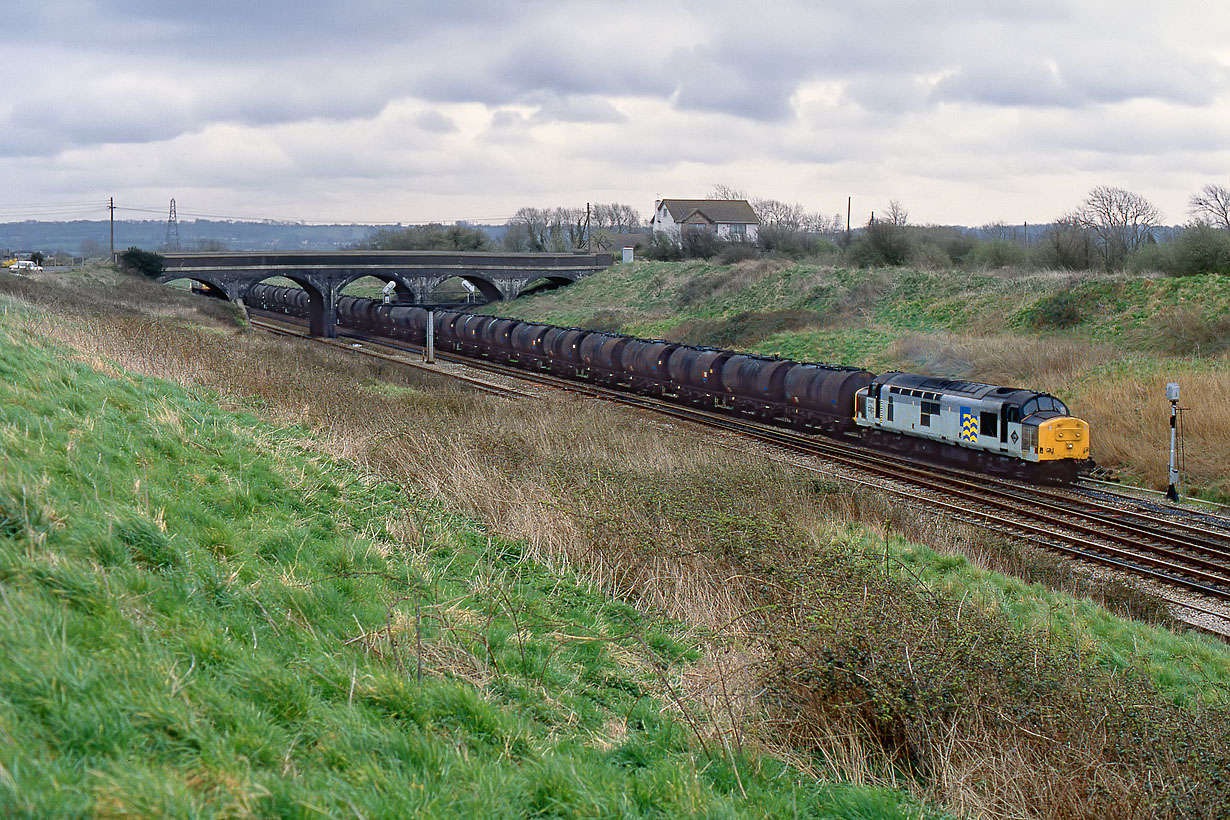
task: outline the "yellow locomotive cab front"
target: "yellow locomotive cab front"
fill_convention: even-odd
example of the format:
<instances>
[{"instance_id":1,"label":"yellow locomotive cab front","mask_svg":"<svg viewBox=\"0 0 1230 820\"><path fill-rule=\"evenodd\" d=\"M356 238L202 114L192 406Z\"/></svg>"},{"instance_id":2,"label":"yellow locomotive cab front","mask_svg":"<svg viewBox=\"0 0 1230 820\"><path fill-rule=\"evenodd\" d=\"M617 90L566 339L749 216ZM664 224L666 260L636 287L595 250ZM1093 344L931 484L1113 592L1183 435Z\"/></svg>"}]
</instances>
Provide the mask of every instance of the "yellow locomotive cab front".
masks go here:
<instances>
[{"instance_id":1,"label":"yellow locomotive cab front","mask_svg":"<svg viewBox=\"0 0 1230 820\"><path fill-rule=\"evenodd\" d=\"M1084 460L1090 458L1090 439L1088 423L1080 419L1069 417L1056 417L1042 422L1038 425L1037 442L1037 454L1039 461L1066 459Z\"/></svg>"}]
</instances>

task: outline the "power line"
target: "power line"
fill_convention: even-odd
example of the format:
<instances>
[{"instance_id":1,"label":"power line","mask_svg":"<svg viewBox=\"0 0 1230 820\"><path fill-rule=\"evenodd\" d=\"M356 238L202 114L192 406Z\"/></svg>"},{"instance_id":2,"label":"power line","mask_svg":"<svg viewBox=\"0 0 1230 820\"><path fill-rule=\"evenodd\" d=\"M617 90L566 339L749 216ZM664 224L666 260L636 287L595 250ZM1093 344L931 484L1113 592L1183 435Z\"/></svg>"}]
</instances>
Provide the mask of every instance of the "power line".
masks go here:
<instances>
[{"instance_id":1,"label":"power line","mask_svg":"<svg viewBox=\"0 0 1230 820\"><path fill-rule=\"evenodd\" d=\"M99 220L106 219L105 213L109 211L112 217L116 214L146 214L161 217L168 212L164 207L136 205L122 205L106 200L89 200L16 205L12 204L0 205L0 221L54 221L75 216L85 218L96 215ZM404 219L355 219L254 216L250 214L234 214L179 211L188 220L200 219L260 223L297 224L308 226L355 225L386 227L437 224L447 225L459 222L482 224L502 224L511 219L511 215L454 216L449 218Z\"/></svg>"}]
</instances>

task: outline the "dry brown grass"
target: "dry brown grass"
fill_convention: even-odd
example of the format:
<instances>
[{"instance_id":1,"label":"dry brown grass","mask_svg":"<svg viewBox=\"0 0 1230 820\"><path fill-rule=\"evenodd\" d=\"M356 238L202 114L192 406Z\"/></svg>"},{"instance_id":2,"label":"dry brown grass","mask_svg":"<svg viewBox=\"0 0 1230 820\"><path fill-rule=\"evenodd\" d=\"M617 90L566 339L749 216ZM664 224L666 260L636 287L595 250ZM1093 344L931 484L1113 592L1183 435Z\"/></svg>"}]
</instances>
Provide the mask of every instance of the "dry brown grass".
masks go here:
<instances>
[{"instance_id":1,"label":"dry brown grass","mask_svg":"<svg viewBox=\"0 0 1230 820\"><path fill-rule=\"evenodd\" d=\"M924 372L955 378L972 378L994 384L1028 384L1040 390L1069 385L1093 369L1116 360L1120 354L1109 346L1085 342L1070 338L1043 339L1005 334L974 338L939 332L909 334L896 341L890 350L892 356Z\"/></svg>"},{"instance_id":2,"label":"dry brown grass","mask_svg":"<svg viewBox=\"0 0 1230 820\"><path fill-rule=\"evenodd\" d=\"M785 468L705 445L691 434L597 402L561 397L534 404L476 395L441 381L320 348L235 329L202 331L177 319L144 316L92 300L56 301L55 311L32 318L30 327L80 351L88 361L110 360L127 369L210 389L285 424L305 424L321 447L406 487L409 499L431 498L468 511L504 534L525 541L527 557L572 568L612 594L674 616L706 636L704 659L675 682L692 712L707 717L708 741L737 756L746 744L775 748L808 769L855 782L902 785L955 811L986 817L1187 816L1205 806L1230 807L1226 782L1213 779L1227 764L1223 741L1230 716L1179 710L1135 677L1108 677L1083 653L1050 645L990 611L952 600L882 569L832 533L841 522L867 517L925 540L979 542L868 494L844 492ZM481 686L486 671L471 658L451 655L435 659ZM394 379L405 391L364 387L377 378Z\"/></svg>"},{"instance_id":3,"label":"dry brown grass","mask_svg":"<svg viewBox=\"0 0 1230 820\"><path fill-rule=\"evenodd\" d=\"M1078 398L1081 413L1099 433L1095 441L1095 455L1100 464L1117 467L1156 489L1164 489L1168 483L1170 405L1164 400L1166 383L1174 380L1181 384L1182 432L1185 482L1207 488L1214 497L1230 501L1230 473L1227 469L1227 460L1230 456L1230 412L1226 412L1224 397L1230 394L1230 368L1215 370L1188 365L1166 374L1117 374L1083 385Z\"/></svg>"}]
</instances>

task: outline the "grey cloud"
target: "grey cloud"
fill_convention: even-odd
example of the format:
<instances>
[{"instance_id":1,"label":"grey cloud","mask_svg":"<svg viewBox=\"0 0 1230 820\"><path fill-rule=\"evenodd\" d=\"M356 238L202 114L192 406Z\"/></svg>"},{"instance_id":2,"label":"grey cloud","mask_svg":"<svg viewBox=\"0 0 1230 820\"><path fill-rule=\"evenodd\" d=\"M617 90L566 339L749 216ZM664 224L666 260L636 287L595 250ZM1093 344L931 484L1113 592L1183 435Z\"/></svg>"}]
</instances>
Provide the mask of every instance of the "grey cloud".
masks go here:
<instances>
[{"instance_id":1,"label":"grey cloud","mask_svg":"<svg viewBox=\"0 0 1230 820\"><path fill-rule=\"evenodd\" d=\"M455 133L458 129L456 122L450 117L434 110L427 110L414 117L413 122L419 129L432 133L439 134Z\"/></svg>"},{"instance_id":2,"label":"grey cloud","mask_svg":"<svg viewBox=\"0 0 1230 820\"><path fill-rule=\"evenodd\" d=\"M551 93L539 93L527 97L524 101L529 104L537 106L538 110L533 120L540 123L562 122L569 123L621 123L628 119L610 101L602 97L582 95L569 95L563 96Z\"/></svg>"},{"instance_id":3,"label":"grey cloud","mask_svg":"<svg viewBox=\"0 0 1230 820\"><path fill-rule=\"evenodd\" d=\"M963 66L937 84L931 95L932 101L943 102L960 101L1002 106L1048 107L1077 107L1088 103L1088 98L1066 82L1056 67L1048 61L1038 58L980 59Z\"/></svg>"}]
</instances>

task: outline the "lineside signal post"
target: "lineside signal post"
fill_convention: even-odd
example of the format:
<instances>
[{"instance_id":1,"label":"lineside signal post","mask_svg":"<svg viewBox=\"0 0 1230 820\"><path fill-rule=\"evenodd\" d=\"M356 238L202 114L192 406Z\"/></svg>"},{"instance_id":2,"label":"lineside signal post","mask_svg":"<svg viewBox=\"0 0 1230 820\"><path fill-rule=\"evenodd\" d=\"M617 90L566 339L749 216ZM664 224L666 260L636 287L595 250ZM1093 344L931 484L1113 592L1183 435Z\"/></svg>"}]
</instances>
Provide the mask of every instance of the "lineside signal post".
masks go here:
<instances>
[{"instance_id":1,"label":"lineside signal post","mask_svg":"<svg viewBox=\"0 0 1230 820\"><path fill-rule=\"evenodd\" d=\"M426 363L430 364L434 364L435 356L435 348L434 311L430 310L427 313L426 344Z\"/></svg>"},{"instance_id":2,"label":"lineside signal post","mask_svg":"<svg viewBox=\"0 0 1230 820\"><path fill-rule=\"evenodd\" d=\"M1179 479L1176 444L1177 440L1177 426L1179 410L1179 383L1168 383L1166 387L1166 396L1171 404L1170 427L1170 445L1169 484L1166 496L1168 500L1178 501L1180 497L1178 489Z\"/></svg>"}]
</instances>

